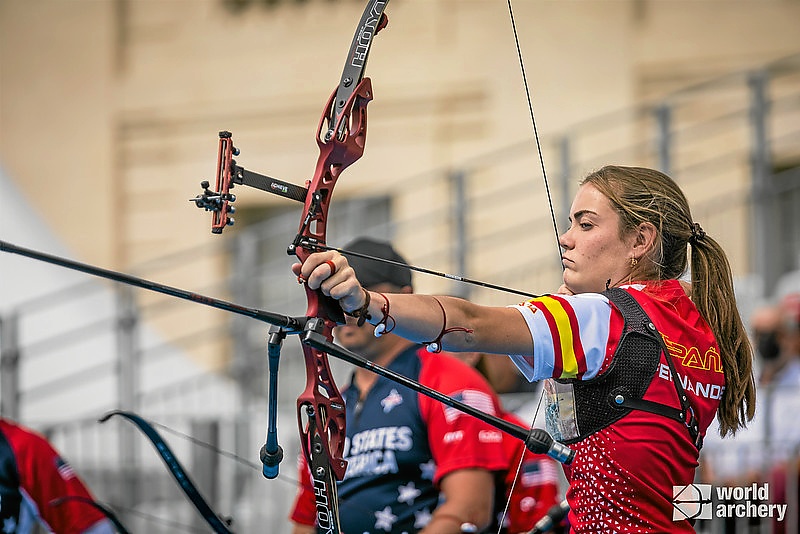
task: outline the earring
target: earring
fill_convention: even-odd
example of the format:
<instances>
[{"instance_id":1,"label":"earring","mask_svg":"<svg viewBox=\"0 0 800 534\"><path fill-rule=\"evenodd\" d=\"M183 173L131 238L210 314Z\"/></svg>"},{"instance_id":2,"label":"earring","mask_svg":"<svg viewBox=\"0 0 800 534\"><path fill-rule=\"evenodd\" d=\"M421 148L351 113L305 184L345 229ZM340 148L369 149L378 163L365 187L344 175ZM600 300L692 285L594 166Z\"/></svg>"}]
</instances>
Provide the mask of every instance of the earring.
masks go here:
<instances>
[{"instance_id":1,"label":"earring","mask_svg":"<svg viewBox=\"0 0 800 534\"><path fill-rule=\"evenodd\" d=\"M631 257L629 260L630 266L631 268L635 268L638 263L638 261L635 257Z\"/></svg>"}]
</instances>

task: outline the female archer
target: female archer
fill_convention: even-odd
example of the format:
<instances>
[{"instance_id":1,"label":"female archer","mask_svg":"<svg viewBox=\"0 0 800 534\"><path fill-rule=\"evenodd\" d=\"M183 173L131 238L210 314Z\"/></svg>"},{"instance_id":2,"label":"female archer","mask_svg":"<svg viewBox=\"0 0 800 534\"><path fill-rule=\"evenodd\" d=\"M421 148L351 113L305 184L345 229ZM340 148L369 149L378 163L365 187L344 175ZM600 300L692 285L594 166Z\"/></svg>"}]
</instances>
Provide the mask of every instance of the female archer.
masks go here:
<instances>
[{"instance_id":1,"label":"female archer","mask_svg":"<svg viewBox=\"0 0 800 534\"><path fill-rule=\"evenodd\" d=\"M331 251L314 254L292 269L310 285L337 299L346 312L414 341L428 343L433 350L476 351L509 355L529 381L548 379L548 431L577 452L574 462L564 469L570 485L567 496L573 533L694 532L692 525L704 507L675 506L675 491L693 482L705 430L717 415L722 436L734 433L752 419L755 407L752 350L736 307L731 271L724 250L692 219L686 198L675 182L663 173L648 168L607 166L584 178L572 204L569 229L558 238L563 251L563 284L556 295L545 295L511 307L485 307L456 298L408 294L384 295L363 290L344 256ZM679 280L690 261L691 283Z\"/></svg>"}]
</instances>

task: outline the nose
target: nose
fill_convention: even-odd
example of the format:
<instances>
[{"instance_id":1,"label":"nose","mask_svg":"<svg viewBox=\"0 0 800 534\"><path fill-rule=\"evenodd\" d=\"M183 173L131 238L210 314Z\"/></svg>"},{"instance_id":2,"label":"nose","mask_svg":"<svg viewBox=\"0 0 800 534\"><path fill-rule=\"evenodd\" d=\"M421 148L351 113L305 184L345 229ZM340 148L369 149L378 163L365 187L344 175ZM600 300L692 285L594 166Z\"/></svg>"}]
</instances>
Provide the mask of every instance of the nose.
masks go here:
<instances>
[{"instance_id":1,"label":"nose","mask_svg":"<svg viewBox=\"0 0 800 534\"><path fill-rule=\"evenodd\" d=\"M572 241L570 237L570 229L564 232L559 236L558 240L559 244L563 250L569 250L572 246Z\"/></svg>"}]
</instances>

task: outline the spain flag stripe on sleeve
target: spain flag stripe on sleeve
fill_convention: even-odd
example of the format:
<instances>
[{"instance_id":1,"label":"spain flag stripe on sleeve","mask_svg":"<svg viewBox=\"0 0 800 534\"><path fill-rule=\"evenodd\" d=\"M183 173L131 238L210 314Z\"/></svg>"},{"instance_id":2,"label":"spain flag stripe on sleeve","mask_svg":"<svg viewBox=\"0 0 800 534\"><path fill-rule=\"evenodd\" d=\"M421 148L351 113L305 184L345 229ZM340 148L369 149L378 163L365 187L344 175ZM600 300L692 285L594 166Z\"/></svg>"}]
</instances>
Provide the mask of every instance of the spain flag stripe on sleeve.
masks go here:
<instances>
[{"instance_id":1,"label":"spain flag stripe on sleeve","mask_svg":"<svg viewBox=\"0 0 800 534\"><path fill-rule=\"evenodd\" d=\"M552 335L553 351L553 370L552 377L559 378L563 377L564 368L562 355L565 335ZM548 306L540 299L532 300L532 304L541 311L547 322L551 334L558 333L558 321Z\"/></svg>"},{"instance_id":2,"label":"spain flag stripe on sleeve","mask_svg":"<svg viewBox=\"0 0 800 534\"><path fill-rule=\"evenodd\" d=\"M575 333L572 346L577 367L576 377L580 378L587 372L587 366L582 341L582 339L579 334L581 330L578 322L577 314L567 299L553 295L552 298L560 302L566 313L570 326L571 332Z\"/></svg>"},{"instance_id":3,"label":"spain flag stripe on sleeve","mask_svg":"<svg viewBox=\"0 0 800 534\"><path fill-rule=\"evenodd\" d=\"M618 321L612 321L612 306L602 294L589 293L578 295L550 295L529 300L516 307L524 317L533 338L534 355L511 355L512 360L529 381L534 381L549 378L573 378L587 380L596 376L613 353L613 347L609 347L610 337L610 326L612 322L619 328Z\"/></svg>"},{"instance_id":4,"label":"spain flag stripe on sleeve","mask_svg":"<svg viewBox=\"0 0 800 534\"><path fill-rule=\"evenodd\" d=\"M572 378L578 376L578 365L576 353L576 344L578 346L581 359L583 359L583 352L580 348L580 339L572 334L578 332L572 309L565 310L563 301L554 297L544 297L534 301L534 305L544 313L547 319L554 342L554 378ZM586 368L584 363L582 367Z\"/></svg>"}]
</instances>

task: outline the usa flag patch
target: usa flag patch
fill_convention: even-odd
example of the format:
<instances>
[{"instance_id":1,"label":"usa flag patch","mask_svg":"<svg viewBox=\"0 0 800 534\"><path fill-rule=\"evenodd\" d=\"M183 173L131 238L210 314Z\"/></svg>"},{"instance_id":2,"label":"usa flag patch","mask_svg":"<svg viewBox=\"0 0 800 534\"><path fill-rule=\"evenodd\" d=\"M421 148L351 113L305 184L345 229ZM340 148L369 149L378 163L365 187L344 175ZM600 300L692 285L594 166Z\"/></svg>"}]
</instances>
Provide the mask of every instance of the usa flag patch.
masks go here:
<instances>
[{"instance_id":1,"label":"usa flag patch","mask_svg":"<svg viewBox=\"0 0 800 534\"><path fill-rule=\"evenodd\" d=\"M491 415L495 415L495 408L494 403L490 395L481 391L475 390L463 390L450 396L454 399ZM444 413L447 423L451 423L464 413L456 408L448 407L444 407Z\"/></svg>"},{"instance_id":2,"label":"usa flag patch","mask_svg":"<svg viewBox=\"0 0 800 534\"><path fill-rule=\"evenodd\" d=\"M70 465L64 460L60 457L56 457L55 462L56 467L58 472L62 479L66 481L71 479L75 477L75 473Z\"/></svg>"}]
</instances>

